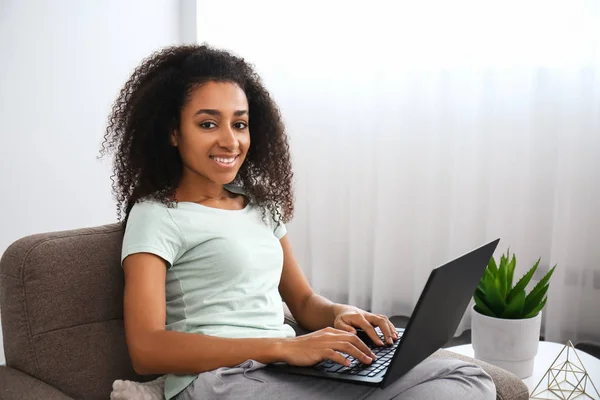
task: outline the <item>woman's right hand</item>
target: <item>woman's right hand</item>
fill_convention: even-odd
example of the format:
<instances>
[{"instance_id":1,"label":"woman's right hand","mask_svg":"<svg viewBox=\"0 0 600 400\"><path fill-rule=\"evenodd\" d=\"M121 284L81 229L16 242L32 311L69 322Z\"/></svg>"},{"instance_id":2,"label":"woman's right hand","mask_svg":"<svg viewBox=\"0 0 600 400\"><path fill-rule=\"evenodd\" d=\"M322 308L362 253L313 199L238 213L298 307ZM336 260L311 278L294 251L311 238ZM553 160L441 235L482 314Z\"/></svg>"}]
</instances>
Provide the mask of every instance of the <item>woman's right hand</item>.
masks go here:
<instances>
[{"instance_id":1,"label":"woman's right hand","mask_svg":"<svg viewBox=\"0 0 600 400\"><path fill-rule=\"evenodd\" d=\"M324 360L328 359L343 365L349 365L350 362L340 353L345 353L353 357L364 364L369 364L375 360L375 356L364 342L355 335L355 334L329 327L324 329L290 339L285 339L281 342L279 359L291 365L298 366L312 366Z\"/></svg>"}]
</instances>

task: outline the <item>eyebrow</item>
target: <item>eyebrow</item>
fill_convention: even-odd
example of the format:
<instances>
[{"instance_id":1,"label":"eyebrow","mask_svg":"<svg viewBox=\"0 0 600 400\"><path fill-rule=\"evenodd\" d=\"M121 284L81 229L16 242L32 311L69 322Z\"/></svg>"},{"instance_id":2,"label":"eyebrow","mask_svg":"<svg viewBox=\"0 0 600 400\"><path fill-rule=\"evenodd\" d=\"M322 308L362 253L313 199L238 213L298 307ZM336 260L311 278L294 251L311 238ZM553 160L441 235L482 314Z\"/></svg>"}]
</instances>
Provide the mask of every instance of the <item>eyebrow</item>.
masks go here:
<instances>
[{"instance_id":1,"label":"eyebrow","mask_svg":"<svg viewBox=\"0 0 600 400\"><path fill-rule=\"evenodd\" d=\"M212 109L199 109L195 114L195 116L202 114L207 114L215 116L220 116L221 114L222 113L218 110ZM245 110L238 110L234 112L234 116L238 117L243 115L247 115L249 111Z\"/></svg>"}]
</instances>

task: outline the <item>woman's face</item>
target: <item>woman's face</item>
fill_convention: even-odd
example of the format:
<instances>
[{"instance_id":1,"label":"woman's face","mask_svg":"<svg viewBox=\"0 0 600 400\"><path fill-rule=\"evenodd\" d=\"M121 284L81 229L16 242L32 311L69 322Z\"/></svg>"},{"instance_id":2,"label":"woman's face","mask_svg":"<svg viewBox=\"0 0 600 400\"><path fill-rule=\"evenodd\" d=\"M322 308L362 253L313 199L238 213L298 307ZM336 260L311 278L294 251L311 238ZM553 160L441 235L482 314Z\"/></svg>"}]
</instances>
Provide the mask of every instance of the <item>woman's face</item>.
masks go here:
<instances>
[{"instance_id":1,"label":"woman's face","mask_svg":"<svg viewBox=\"0 0 600 400\"><path fill-rule=\"evenodd\" d=\"M183 178L193 178L203 177L214 183L221 184L227 184L233 181L245 159L250 143L248 102L245 93L236 83L208 82L195 89L190 95L187 102L181 112L180 132L172 134L172 144L178 147L184 165Z\"/></svg>"}]
</instances>

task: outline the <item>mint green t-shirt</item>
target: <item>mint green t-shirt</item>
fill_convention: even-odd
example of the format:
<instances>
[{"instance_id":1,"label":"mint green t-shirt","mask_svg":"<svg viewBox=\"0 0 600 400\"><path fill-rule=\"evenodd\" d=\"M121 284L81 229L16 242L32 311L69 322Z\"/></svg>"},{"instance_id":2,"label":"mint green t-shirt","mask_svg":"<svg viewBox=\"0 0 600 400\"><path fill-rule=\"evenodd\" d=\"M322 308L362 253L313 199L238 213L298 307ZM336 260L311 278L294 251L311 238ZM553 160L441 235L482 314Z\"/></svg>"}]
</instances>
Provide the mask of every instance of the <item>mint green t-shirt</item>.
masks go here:
<instances>
[{"instance_id":1,"label":"mint green t-shirt","mask_svg":"<svg viewBox=\"0 0 600 400\"><path fill-rule=\"evenodd\" d=\"M279 240L287 233L283 223L276 223L267 211L265 224L262 220L261 210L251 201L243 210L226 210L213 208L190 202L179 202L173 209L154 201L143 201L135 204L130 212L123 241L121 262L130 254L143 252L155 254L166 261L166 329L176 331L232 338L291 337L295 335L294 330L284 323L283 304L278 290L283 264L283 253ZM165 384L165 397L169 400L194 381L197 375L168 375ZM227 186L230 191L242 193L241 189Z\"/></svg>"}]
</instances>

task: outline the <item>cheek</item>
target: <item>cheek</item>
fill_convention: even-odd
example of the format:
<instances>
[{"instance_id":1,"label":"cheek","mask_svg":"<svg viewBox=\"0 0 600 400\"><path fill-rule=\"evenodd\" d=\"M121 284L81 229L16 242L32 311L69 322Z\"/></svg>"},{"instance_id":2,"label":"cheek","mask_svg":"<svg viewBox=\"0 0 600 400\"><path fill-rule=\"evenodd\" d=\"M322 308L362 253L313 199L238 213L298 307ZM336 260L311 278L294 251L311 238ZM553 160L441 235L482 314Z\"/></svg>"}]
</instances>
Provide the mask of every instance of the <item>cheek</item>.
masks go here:
<instances>
[{"instance_id":1,"label":"cheek","mask_svg":"<svg viewBox=\"0 0 600 400\"><path fill-rule=\"evenodd\" d=\"M210 145L203 140L198 136L191 140L185 140L180 144L179 148L181 156L184 161L188 163L196 163L207 155L210 149Z\"/></svg>"},{"instance_id":2,"label":"cheek","mask_svg":"<svg viewBox=\"0 0 600 400\"><path fill-rule=\"evenodd\" d=\"M239 140L240 146L241 147L243 148L245 152L247 152L250 146L251 141L249 132L248 134L247 132L246 134L242 135Z\"/></svg>"}]
</instances>

